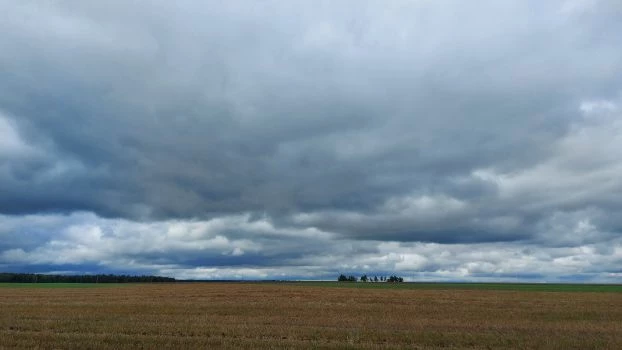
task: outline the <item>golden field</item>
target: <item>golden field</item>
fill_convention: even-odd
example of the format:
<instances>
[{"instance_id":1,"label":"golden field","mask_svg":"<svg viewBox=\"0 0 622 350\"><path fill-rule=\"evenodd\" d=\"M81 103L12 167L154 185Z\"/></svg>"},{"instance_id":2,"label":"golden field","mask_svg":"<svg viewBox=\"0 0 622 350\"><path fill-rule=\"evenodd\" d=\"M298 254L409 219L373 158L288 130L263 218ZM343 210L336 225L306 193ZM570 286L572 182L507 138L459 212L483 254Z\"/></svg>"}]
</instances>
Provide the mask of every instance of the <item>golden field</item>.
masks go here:
<instances>
[{"instance_id":1,"label":"golden field","mask_svg":"<svg viewBox=\"0 0 622 350\"><path fill-rule=\"evenodd\" d=\"M266 348L437 349L622 349L622 293L594 292L552 292L520 291L366 288L340 288L299 284L243 283L179 283L122 285L87 288L33 288L20 286L0 288L0 349L27 348L60 349L123 349Z\"/></svg>"}]
</instances>

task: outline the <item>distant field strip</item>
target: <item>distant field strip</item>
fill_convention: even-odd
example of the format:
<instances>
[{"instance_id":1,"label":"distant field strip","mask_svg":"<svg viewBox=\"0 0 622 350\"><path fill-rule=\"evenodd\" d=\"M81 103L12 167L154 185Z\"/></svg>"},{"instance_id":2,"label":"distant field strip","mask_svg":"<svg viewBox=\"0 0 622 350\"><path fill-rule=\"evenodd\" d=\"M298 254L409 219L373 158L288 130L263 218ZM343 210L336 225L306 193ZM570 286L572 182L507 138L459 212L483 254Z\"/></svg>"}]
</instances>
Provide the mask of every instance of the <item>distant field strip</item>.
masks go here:
<instances>
[{"instance_id":1,"label":"distant field strip","mask_svg":"<svg viewBox=\"0 0 622 350\"><path fill-rule=\"evenodd\" d=\"M604 285L592 284L559 284L537 283L423 283L415 282L403 283L369 282L365 283L361 282L354 283L348 282L282 282L293 285L306 286L328 287L384 289L407 289L442 290L478 290L533 291L562 292L605 292L622 293L622 285L602 284Z\"/></svg>"},{"instance_id":2,"label":"distant field strip","mask_svg":"<svg viewBox=\"0 0 622 350\"><path fill-rule=\"evenodd\" d=\"M128 286L133 284L111 283L0 283L0 288L28 288L45 289L68 288L108 288L113 287Z\"/></svg>"},{"instance_id":3,"label":"distant field strip","mask_svg":"<svg viewBox=\"0 0 622 350\"><path fill-rule=\"evenodd\" d=\"M271 284L291 286L322 287L354 288L365 289L411 289L434 290L481 290L514 291L560 292L599 292L622 293L622 285L602 284L558 284L536 283L422 283L418 282L396 283L391 283L381 282L375 283L369 282L365 283L359 282L355 283L347 282L317 281L305 281L303 282L233 282L230 284ZM134 283L19 283L0 283L0 288L91 288L118 287L136 285L141 285ZM200 282L178 282L178 284L200 284ZM211 284L214 282L208 282L207 284Z\"/></svg>"},{"instance_id":4,"label":"distant field strip","mask_svg":"<svg viewBox=\"0 0 622 350\"><path fill-rule=\"evenodd\" d=\"M29 348L127 349L146 348L152 349L169 348L190 349L203 348L255 349L259 348L408 349L622 349L622 292L554 292L444 288L407 288L410 284L379 288L343 288L305 283L292 284L276 283L177 283L160 284L107 285L113 288L72 288L66 285L48 288L21 286L0 288L0 349Z\"/></svg>"}]
</instances>

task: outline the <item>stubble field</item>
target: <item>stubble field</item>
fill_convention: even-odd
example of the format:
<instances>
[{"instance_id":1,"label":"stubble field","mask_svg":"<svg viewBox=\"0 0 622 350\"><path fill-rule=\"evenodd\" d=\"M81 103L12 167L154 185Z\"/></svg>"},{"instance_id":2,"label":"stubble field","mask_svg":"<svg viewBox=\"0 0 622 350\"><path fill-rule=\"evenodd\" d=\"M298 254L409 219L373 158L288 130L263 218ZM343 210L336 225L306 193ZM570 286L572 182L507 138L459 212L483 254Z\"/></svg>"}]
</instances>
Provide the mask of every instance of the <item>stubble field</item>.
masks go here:
<instances>
[{"instance_id":1,"label":"stubble field","mask_svg":"<svg viewBox=\"0 0 622 350\"><path fill-rule=\"evenodd\" d=\"M0 288L0 348L77 348L81 349L120 348L134 349L143 348L344 348L361 349L392 348L509 349L622 349L622 292L559 292L465 289L457 288L365 288L335 288L329 285L248 283L129 284L90 288L31 288L17 285Z\"/></svg>"}]
</instances>

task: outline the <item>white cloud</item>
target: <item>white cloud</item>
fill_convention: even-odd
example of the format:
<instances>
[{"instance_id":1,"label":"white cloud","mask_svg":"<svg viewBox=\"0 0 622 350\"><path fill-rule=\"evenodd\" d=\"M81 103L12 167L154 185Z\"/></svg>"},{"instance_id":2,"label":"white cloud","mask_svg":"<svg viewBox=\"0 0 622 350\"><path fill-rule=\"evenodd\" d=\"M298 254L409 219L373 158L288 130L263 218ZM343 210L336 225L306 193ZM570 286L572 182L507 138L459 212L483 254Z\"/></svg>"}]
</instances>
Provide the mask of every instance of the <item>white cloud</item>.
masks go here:
<instances>
[{"instance_id":1,"label":"white cloud","mask_svg":"<svg viewBox=\"0 0 622 350\"><path fill-rule=\"evenodd\" d=\"M622 259L622 241L616 236L586 244L576 243L569 247L547 247L536 244L498 243L464 244L413 243L365 241L320 237L303 239L288 234L296 228L284 229L289 232L279 237L272 233L248 232L238 217L226 217L205 221L167 221L141 223L124 220L99 218L88 213L67 216L51 215L23 217L0 217L2 223L12 222L9 234L5 235L5 241L13 241L17 247L0 250L0 265L19 266L39 266L42 272L69 270L67 266L90 266L88 272L109 271L134 271L160 274L182 278L209 279L280 279L284 278L319 279L332 279L337 272L374 275L400 274L410 280L464 280L483 281L495 279L537 281L562 279L566 276L580 275L583 280L608 281L616 274ZM23 228L47 229L49 235L33 246L20 248L20 240L28 238L17 234ZM219 228L190 241L184 233L192 235L199 226L201 232L212 224ZM573 228L581 235L596 229L587 221L581 221Z\"/></svg>"}]
</instances>

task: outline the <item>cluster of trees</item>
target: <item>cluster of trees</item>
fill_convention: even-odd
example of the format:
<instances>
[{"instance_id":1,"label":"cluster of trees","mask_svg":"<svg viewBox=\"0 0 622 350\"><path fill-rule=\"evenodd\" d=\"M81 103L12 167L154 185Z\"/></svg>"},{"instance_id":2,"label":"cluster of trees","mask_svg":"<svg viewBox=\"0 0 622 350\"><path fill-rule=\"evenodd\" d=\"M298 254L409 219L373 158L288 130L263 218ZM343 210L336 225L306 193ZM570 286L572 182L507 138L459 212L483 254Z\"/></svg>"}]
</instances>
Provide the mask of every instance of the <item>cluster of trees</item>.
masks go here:
<instances>
[{"instance_id":1,"label":"cluster of trees","mask_svg":"<svg viewBox=\"0 0 622 350\"><path fill-rule=\"evenodd\" d=\"M0 282L19 283L134 283L157 282L174 282L175 278L156 276L150 276L144 275L140 276L122 275L103 274L93 275L59 275L37 274L15 273L0 273Z\"/></svg>"},{"instance_id":2,"label":"cluster of trees","mask_svg":"<svg viewBox=\"0 0 622 350\"><path fill-rule=\"evenodd\" d=\"M385 281L392 283L399 283L404 282L403 278L401 277L395 276L391 276Z\"/></svg>"},{"instance_id":3,"label":"cluster of trees","mask_svg":"<svg viewBox=\"0 0 622 350\"><path fill-rule=\"evenodd\" d=\"M338 281L341 282L355 282L357 281L357 277L350 275L352 276L346 276L343 274L342 274L338 277Z\"/></svg>"},{"instance_id":4,"label":"cluster of trees","mask_svg":"<svg viewBox=\"0 0 622 350\"><path fill-rule=\"evenodd\" d=\"M382 282L399 283L404 282L404 278L393 275L389 277L381 276L380 277L376 276L372 277L365 274L360 277L360 279L354 276L347 276L341 273L337 280L340 282L356 282L360 280L362 282Z\"/></svg>"}]
</instances>

